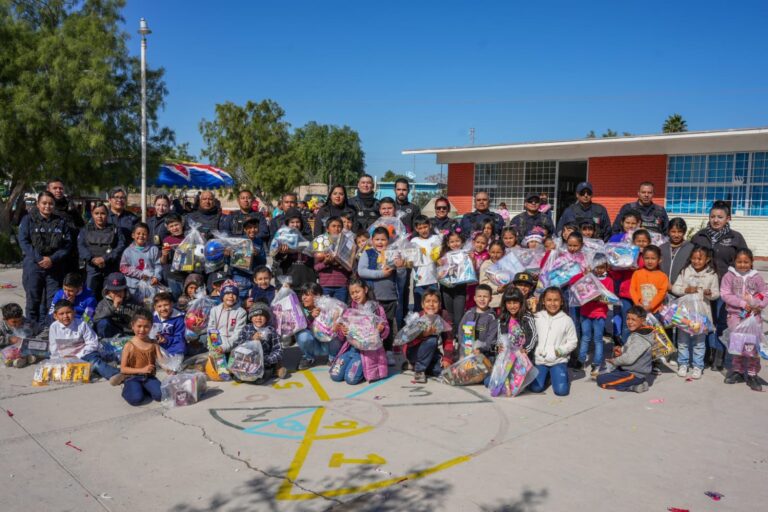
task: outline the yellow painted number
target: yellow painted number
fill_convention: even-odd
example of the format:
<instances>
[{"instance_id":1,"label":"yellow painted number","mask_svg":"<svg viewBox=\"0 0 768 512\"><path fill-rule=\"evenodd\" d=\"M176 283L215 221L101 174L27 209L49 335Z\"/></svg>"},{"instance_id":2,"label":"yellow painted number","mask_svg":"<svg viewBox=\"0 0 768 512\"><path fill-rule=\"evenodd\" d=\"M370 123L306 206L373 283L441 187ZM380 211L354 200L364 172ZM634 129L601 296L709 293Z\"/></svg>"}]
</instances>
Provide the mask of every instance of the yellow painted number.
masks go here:
<instances>
[{"instance_id":1,"label":"yellow painted number","mask_svg":"<svg viewBox=\"0 0 768 512\"><path fill-rule=\"evenodd\" d=\"M329 467L334 468L339 468L343 464L372 465L379 465L386 464L386 460L382 457L376 454L368 454L366 459L348 459L344 458L344 453L337 452L332 454L329 463Z\"/></svg>"},{"instance_id":2,"label":"yellow painted number","mask_svg":"<svg viewBox=\"0 0 768 512\"><path fill-rule=\"evenodd\" d=\"M273 384L273 388L281 390L283 389L296 388L303 388L303 384L301 382L297 382L293 381L295 382L288 382L283 384L279 383L277 383Z\"/></svg>"}]
</instances>

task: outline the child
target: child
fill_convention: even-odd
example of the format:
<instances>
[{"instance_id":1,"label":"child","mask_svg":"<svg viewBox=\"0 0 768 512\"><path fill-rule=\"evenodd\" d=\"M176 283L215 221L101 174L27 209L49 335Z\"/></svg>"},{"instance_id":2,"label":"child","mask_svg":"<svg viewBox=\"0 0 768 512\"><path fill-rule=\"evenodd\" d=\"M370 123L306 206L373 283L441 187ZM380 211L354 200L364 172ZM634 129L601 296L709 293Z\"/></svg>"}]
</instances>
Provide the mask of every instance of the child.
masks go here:
<instances>
[{"instance_id":1,"label":"child","mask_svg":"<svg viewBox=\"0 0 768 512\"><path fill-rule=\"evenodd\" d=\"M188 304L194 299L197 292L203 285L203 276L196 273L190 273L184 280L182 293L178 298L176 302L176 308L182 312L186 312Z\"/></svg>"},{"instance_id":2,"label":"child","mask_svg":"<svg viewBox=\"0 0 768 512\"><path fill-rule=\"evenodd\" d=\"M261 342L263 352L264 370L262 381L266 381L274 375L281 379L285 379L288 375L287 369L282 364L282 348L279 337L273 328L269 325L271 317L271 312L269 306L263 303L259 302L250 307L248 311L248 319L250 323L246 325L240 334L238 345L242 344L248 341L255 340Z\"/></svg>"},{"instance_id":3,"label":"child","mask_svg":"<svg viewBox=\"0 0 768 512\"><path fill-rule=\"evenodd\" d=\"M11 345L19 344L23 341L21 336L32 336L38 334L35 326L29 325L25 325L23 310L19 304L13 303L9 303L2 306L1 310L3 319L0 322L0 348ZM17 368L22 368L37 362L39 358L31 356L23 356L10 360L6 360L6 366L12 365ZM47 333L41 333L41 337L48 338Z\"/></svg>"},{"instance_id":4,"label":"child","mask_svg":"<svg viewBox=\"0 0 768 512\"><path fill-rule=\"evenodd\" d=\"M649 313L655 313L660 309L665 298L669 287L669 282L667 276L659 268L661 251L656 245L648 245L643 251L644 268L639 269L633 273L630 284L630 292L634 305L643 306Z\"/></svg>"},{"instance_id":5,"label":"child","mask_svg":"<svg viewBox=\"0 0 768 512\"><path fill-rule=\"evenodd\" d=\"M380 320L377 324L377 328L383 341L389 336L390 329L385 310L380 303L375 300L371 299L371 294L367 282L357 278L351 278L348 289L350 298L350 308L355 309L364 309L373 313L374 318ZM335 357L340 350L346 334L342 328L342 337L338 338L332 338L329 344L329 351L331 356Z\"/></svg>"},{"instance_id":6,"label":"child","mask_svg":"<svg viewBox=\"0 0 768 512\"><path fill-rule=\"evenodd\" d=\"M614 282L614 289L618 296L621 302L621 307L620 312L618 306L614 310L613 326L614 328L614 344L617 346L622 344L628 339L629 333L625 321L626 313L633 304L632 296L630 290L632 277L636 269L616 269L609 272L609 273ZM644 229L639 229L632 234L632 243L639 247L641 253L638 257L637 268L644 268L644 263L642 253L643 249L650 244L650 235L648 231Z\"/></svg>"},{"instance_id":7,"label":"child","mask_svg":"<svg viewBox=\"0 0 768 512\"><path fill-rule=\"evenodd\" d=\"M170 355L184 355L186 352L184 314L173 308L173 296L168 292L158 292L153 299L153 307L155 312L153 318L153 322L157 329L158 341L159 345Z\"/></svg>"},{"instance_id":8,"label":"child","mask_svg":"<svg viewBox=\"0 0 768 512\"><path fill-rule=\"evenodd\" d=\"M591 377L596 378L604 361L604 348L603 335L608 314L608 305L599 299L595 299L581 306L579 311L581 326L581 335L579 347L579 360L582 364L586 363L588 352L591 344L594 344L593 359L591 365ZM607 290L611 290L613 282L608 275L608 264L607 257L601 253L596 253L592 260L593 268L592 272ZM585 274L581 273L572 279L571 284L577 281Z\"/></svg>"},{"instance_id":9,"label":"child","mask_svg":"<svg viewBox=\"0 0 768 512\"><path fill-rule=\"evenodd\" d=\"M548 236L544 238L543 244L545 251L551 251L555 249L556 249L556 244L552 236Z\"/></svg>"},{"instance_id":10,"label":"child","mask_svg":"<svg viewBox=\"0 0 768 512\"><path fill-rule=\"evenodd\" d=\"M318 276L319 283L323 290L323 294L337 299L343 302L347 303L347 288L351 272L337 262L333 255L329 253L316 253L314 260L314 269ZM332 217L327 220L326 225L327 234L332 237L338 237L342 231L342 220L338 217Z\"/></svg>"},{"instance_id":11,"label":"child","mask_svg":"<svg viewBox=\"0 0 768 512\"><path fill-rule=\"evenodd\" d=\"M558 396L565 396L569 394L570 384L567 366L569 355L577 346L578 340L573 320L567 315L565 301L562 291L556 287L548 287L542 295L542 303L535 317L538 342L535 351L535 365L538 371L536 378L531 383L529 389L535 393L544 392L551 382L554 392Z\"/></svg>"},{"instance_id":12,"label":"child","mask_svg":"<svg viewBox=\"0 0 768 512\"><path fill-rule=\"evenodd\" d=\"M159 284L162 271L158 247L148 242L149 236L149 228L145 223L139 222L134 227L132 231L133 242L125 249L120 262L120 272L126 276L129 292L138 302L142 302L137 295L139 281L149 281L152 286Z\"/></svg>"},{"instance_id":13,"label":"child","mask_svg":"<svg viewBox=\"0 0 768 512\"><path fill-rule=\"evenodd\" d=\"M122 381L118 370L101 359L98 352L98 338L89 325L80 319L75 318L73 304L67 300L62 299L54 305L54 316L55 320L51 325L49 331L49 349L52 357L75 357L92 364L92 370L104 378L109 380L112 385L119 385Z\"/></svg>"},{"instance_id":14,"label":"child","mask_svg":"<svg viewBox=\"0 0 768 512\"><path fill-rule=\"evenodd\" d=\"M390 267L385 260L384 253L389 243L389 233L385 227L381 226L374 229L372 237L372 248L367 249L361 254L358 266L358 274L360 278L366 280L373 290L374 296L384 309L390 326L390 332L384 341L384 347L387 354L388 363L391 367L395 363L392 351L392 336L395 329L395 323L398 294L396 279L396 269L403 267L403 261L398 257L394 262L395 267Z\"/></svg>"},{"instance_id":15,"label":"child","mask_svg":"<svg viewBox=\"0 0 768 512\"><path fill-rule=\"evenodd\" d=\"M492 290L492 296L490 306L492 309L496 310L500 309L502 296L505 287L501 287L496 285L488 278L487 271L491 266L499 261L505 254L505 248L502 242L498 241L491 242L489 249L489 259L483 262L480 267L479 276L479 283L486 285Z\"/></svg>"},{"instance_id":16,"label":"child","mask_svg":"<svg viewBox=\"0 0 768 512\"><path fill-rule=\"evenodd\" d=\"M314 320L321 313L315 302L316 298L323 295L322 288L316 283L307 283L298 290L298 291L307 321L307 328L296 333L296 340L297 344L301 350L302 354L298 367L299 371L306 370L314 366L317 358L329 355L329 343L323 343L317 340L312 333L311 327Z\"/></svg>"},{"instance_id":17,"label":"child","mask_svg":"<svg viewBox=\"0 0 768 512\"><path fill-rule=\"evenodd\" d=\"M173 271L171 268L174 257L175 251L184 238L183 228L184 229L182 217L175 213L170 213L165 216L164 222L168 234L162 239L161 260L163 275L174 298L178 299L182 294L187 275L183 272Z\"/></svg>"},{"instance_id":18,"label":"child","mask_svg":"<svg viewBox=\"0 0 768 512\"><path fill-rule=\"evenodd\" d=\"M255 286L251 287L250 295L247 302L248 307L257 302L262 302L270 305L274 299L276 291L275 286L271 284L272 280L272 273L268 266L262 266L255 269L253 280Z\"/></svg>"},{"instance_id":19,"label":"child","mask_svg":"<svg viewBox=\"0 0 768 512\"><path fill-rule=\"evenodd\" d=\"M350 211L345 211L341 216L342 224L342 228L343 232L352 232L354 223L354 214Z\"/></svg>"},{"instance_id":20,"label":"child","mask_svg":"<svg viewBox=\"0 0 768 512\"><path fill-rule=\"evenodd\" d=\"M502 241L505 248L505 253L508 252L513 248L518 245L518 238L516 230L510 226L506 226L502 231Z\"/></svg>"},{"instance_id":21,"label":"child","mask_svg":"<svg viewBox=\"0 0 768 512\"><path fill-rule=\"evenodd\" d=\"M668 233L669 237L669 241L660 246L662 258L661 267L662 271L667 275L671 283L676 282L677 278L689 259L692 250L694 246L692 243L685 239L687 232L687 225L684 219L676 217L670 220Z\"/></svg>"},{"instance_id":22,"label":"child","mask_svg":"<svg viewBox=\"0 0 768 512\"><path fill-rule=\"evenodd\" d=\"M441 237L432 231L429 219L423 215L417 215L414 220L414 229L416 233L411 239L411 243L419 249L419 255L418 259L413 266L413 286L414 308L415 312L420 312L422 305L422 297L425 292L429 290L437 291L437 281L436 264L433 258L433 252L440 247L441 241Z\"/></svg>"},{"instance_id":23,"label":"child","mask_svg":"<svg viewBox=\"0 0 768 512\"><path fill-rule=\"evenodd\" d=\"M483 223L481 233L485 236L486 242L486 250L491 241L495 240L494 231L494 221L490 219L486 219Z\"/></svg>"},{"instance_id":24,"label":"child","mask_svg":"<svg viewBox=\"0 0 768 512\"><path fill-rule=\"evenodd\" d=\"M475 234L472 245L473 250L470 254L476 273L479 277L480 268L483 262L489 259L489 254L487 249L490 238L483 232ZM466 295L467 293L467 299L465 307L465 311L468 310L474 306L474 293L477 285L476 284L467 285Z\"/></svg>"},{"instance_id":25,"label":"child","mask_svg":"<svg viewBox=\"0 0 768 512\"><path fill-rule=\"evenodd\" d=\"M487 285L481 284L476 287L474 299L475 305L468 310L461 319L459 331L461 340L457 351L457 360L473 352L479 355L481 353L492 360L495 356L495 349L498 333L498 321L494 313L489 306L493 290Z\"/></svg>"},{"instance_id":26,"label":"child","mask_svg":"<svg viewBox=\"0 0 768 512\"><path fill-rule=\"evenodd\" d=\"M580 226L580 232L583 238L596 238L595 233L596 233L596 229L594 221L590 219L585 219L581 221Z\"/></svg>"},{"instance_id":27,"label":"child","mask_svg":"<svg viewBox=\"0 0 768 512\"><path fill-rule=\"evenodd\" d=\"M712 260L711 250L697 245L692 250L687 264L680 273L671 290L672 294L679 297L688 294L696 294L711 309L711 302L717 300L720 296L718 278ZM678 377L686 378L689 366L690 352L693 351L693 371L691 377L697 380L701 378L705 363L706 341L707 334L692 335L678 328L677 338L678 350Z\"/></svg>"},{"instance_id":28,"label":"child","mask_svg":"<svg viewBox=\"0 0 768 512\"><path fill-rule=\"evenodd\" d=\"M534 312L538 310L538 298L532 293L536 285L534 278L527 272L518 272L513 279L513 286L521 292L526 302L527 311Z\"/></svg>"},{"instance_id":29,"label":"child","mask_svg":"<svg viewBox=\"0 0 768 512\"><path fill-rule=\"evenodd\" d=\"M84 286L82 274L74 272L66 275L63 280L62 289L57 291L50 306L49 315L49 320L52 320L54 305L59 301L64 299L69 301L73 304L76 318L82 320L92 327L92 320L97 304L94 292Z\"/></svg>"},{"instance_id":30,"label":"child","mask_svg":"<svg viewBox=\"0 0 768 512\"><path fill-rule=\"evenodd\" d=\"M223 285L229 278L227 274L221 271L216 271L207 275L207 283L206 287L208 294L217 304L221 304L221 289Z\"/></svg>"},{"instance_id":31,"label":"child","mask_svg":"<svg viewBox=\"0 0 768 512\"><path fill-rule=\"evenodd\" d=\"M501 316L499 322L499 329L501 334L508 334L513 324L513 321L520 325L523 331L525 339L525 344L521 347L529 357L533 357L538 340L538 336L534 317L527 308L525 295L517 288L513 287L505 291L502 299L503 305Z\"/></svg>"},{"instance_id":32,"label":"child","mask_svg":"<svg viewBox=\"0 0 768 512\"><path fill-rule=\"evenodd\" d=\"M432 327L421 333L417 338L405 345L404 349L407 362L405 368L414 368L414 378L412 382L418 384L423 384L427 382L427 374L434 376L439 376L444 368L450 365L456 354L455 345L449 318L447 312L441 309L440 296L436 290L426 290L422 296L421 315L441 315L447 327L442 332L438 332ZM439 348L442 344L442 356Z\"/></svg>"},{"instance_id":33,"label":"child","mask_svg":"<svg viewBox=\"0 0 768 512\"><path fill-rule=\"evenodd\" d=\"M542 245L544 238L540 233L533 232L529 232L524 238L522 242L522 246L529 249L535 249Z\"/></svg>"},{"instance_id":34,"label":"child","mask_svg":"<svg viewBox=\"0 0 768 512\"><path fill-rule=\"evenodd\" d=\"M451 324L453 327L453 336L455 337L464 313L467 293L467 284L459 284L452 286L440 286L441 301L451 320ZM462 234L457 232L452 232L443 238L443 243L441 249L440 258L444 257L447 252L461 250L465 242Z\"/></svg>"},{"instance_id":35,"label":"child","mask_svg":"<svg viewBox=\"0 0 768 512\"><path fill-rule=\"evenodd\" d=\"M247 269L238 267L230 266L233 280L236 282L239 290L239 297L242 302L247 303L247 301L253 286L254 276L255 269L259 268L265 265L267 261L265 256L263 239L259 236L260 220L258 217L248 217L243 224L243 238L250 240L252 251L252 255L250 265ZM227 249L226 253L231 263L231 249Z\"/></svg>"},{"instance_id":36,"label":"child","mask_svg":"<svg viewBox=\"0 0 768 512\"><path fill-rule=\"evenodd\" d=\"M134 335L124 347L122 353L120 371L124 379L122 396L131 406L139 406L148 394L153 401L159 401L161 397L161 388L160 381L155 377L156 363L157 359L160 354L159 346L150 339L149 335L152 328L152 317L148 311L139 311L132 316L131 325Z\"/></svg>"},{"instance_id":37,"label":"child","mask_svg":"<svg viewBox=\"0 0 768 512\"><path fill-rule=\"evenodd\" d=\"M640 216L637 212L630 210L622 215L621 222L622 231L618 233L614 233L609 239L609 243L617 243L622 242L631 237L633 233L637 228L641 221Z\"/></svg>"},{"instance_id":38,"label":"child","mask_svg":"<svg viewBox=\"0 0 768 512\"><path fill-rule=\"evenodd\" d=\"M221 303L210 309L208 326L209 342L209 352L216 352L228 356L230 351L236 346L247 319L247 315L244 309L238 305L239 290L234 281L225 281L221 288ZM220 342L220 347L211 345L211 333L216 333Z\"/></svg>"},{"instance_id":39,"label":"child","mask_svg":"<svg viewBox=\"0 0 768 512\"><path fill-rule=\"evenodd\" d=\"M296 289L300 288L306 283L317 282L317 275L314 270L312 257L300 252L290 252L286 246L281 244L278 252L274 257L274 264L277 268L275 273L279 276L290 276L292 280L292 286ZM284 218L285 226L298 230L301 234L306 231L304 219L299 209L291 208L285 214Z\"/></svg>"},{"instance_id":40,"label":"child","mask_svg":"<svg viewBox=\"0 0 768 512\"><path fill-rule=\"evenodd\" d=\"M759 273L753 269L753 253L748 249L739 249L736 253L733 267L729 267L728 272L723 276L720 287L721 298L725 304L727 315L727 324L730 329L734 329L742 319L749 315L755 315L760 316L761 311L768 305L768 286ZM752 357L733 355L732 366L725 379L725 383L732 384L745 381L752 390L761 391L762 387L758 380L757 375L760 370L760 360L756 353Z\"/></svg>"},{"instance_id":41,"label":"child","mask_svg":"<svg viewBox=\"0 0 768 512\"><path fill-rule=\"evenodd\" d=\"M140 305L133 303L127 295L127 285L126 278L122 273L114 272L107 276L104 287L103 298L97 305L93 320L98 338L109 338L130 332L132 315L144 308Z\"/></svg>"},{"instance_id":42,"label":"child","mask_svg":"<svg viewBox=\"0 0 768 512\"><path fill-rule=\"evenodd\" d=\"M651 348L654 341L652 328L644 324L648 314L644 308L639 306L632 306L627 313L626 322L631 333L624 346L620 348L621 354L614 358L607 359L608 371L597 375L597 385L604 389L613 389L619 391L633 391L639 393L646 392L649 387L647 380L652 370L652 357Z\"/></svg>"}]
</instances>

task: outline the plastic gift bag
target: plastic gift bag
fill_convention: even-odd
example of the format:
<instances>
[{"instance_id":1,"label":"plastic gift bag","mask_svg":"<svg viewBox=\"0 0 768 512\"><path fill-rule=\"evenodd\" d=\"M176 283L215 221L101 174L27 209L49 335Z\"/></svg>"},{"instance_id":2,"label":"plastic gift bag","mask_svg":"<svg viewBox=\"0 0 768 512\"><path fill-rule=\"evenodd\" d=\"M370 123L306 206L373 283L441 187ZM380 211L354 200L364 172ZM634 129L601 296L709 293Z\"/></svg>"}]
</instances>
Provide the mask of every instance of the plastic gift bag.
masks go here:
<instances>
[{"instance_id":1,"label":"plastic gift bag","mask_svg":"<svg viewBox=\"0 0 768 512\"><path fill-rule=\"evenodd\" d=\"M196 273L203 273L205 260L204 253L205 241L199 230L199 225L194 222L190 224L190 230L179 245L175 248L173 259L171 266L171 270L175 272Z\"/></svg>"},{"instance_id":2,"label":"plastic gift bag","mask_svg":"<svg viewBox=\"0 0 768 512\"><path fill-rule=\"evenodd\" d=\"M23 338L21 342L21 346L20 348L22 356L33 356L39 358L47 358L50 356L49 347L49 339L43 339Z\"/></svg>"},{"instance_id":3,"label":"plastic gift bag","mask_svg":"<svg viewBox=\"0 0 768 512\"><path fill-rule=\"evenodd\" d=\"M587 273L570 286L569 301L569 306L574 307L578 307L595 300L614 305L620 304L619 298L602 284L597 276L591 273Z\"/></svg>"},{"instance_id":4,"label":"plastic gift bag","mask_svg":"<svg viewBox=\"0 0 768 512\"><path fill-rule=\"evenodd\" d=\"M324 233L320 235L313 239L312 244L312 253L332 253L337 241L335 236L333 236L328 233Z\"/></svg>"},{"instance_id":5,"label":"plastic gift bag","mask_svg":"<svg viewBox=\"0 0 768 512\"><path fill-rule=\"evenodd\" d=\"M289 252L298 253L303 253L311 255L311 243L303 237L300 231L294 228L284 226L279 228L270 244L270 256L274 257L278 252L281 245L286 246Z\"/></svg>"},{"instance_id":6,"label":"plastic gift bag","mask_svg":"<svg viewBox=\"0 0 768 512\"><path fill-rule=\"evenodd\" d=\"M503 286L509 284L517 273L524 272L526 268L517 256L515 252L509 252L497 262L491 265L486 272L489 279L495 286Z\"/></svg>"},{"instance_id":7,"label":"plastic gift bag","mask_svg":"<svg viewBox=\"0 0 768 512\"><path fill-rule=\"evenodd\" d=\"M438 281L442 286L452 287L461 284L472 284L477 283L477 277L473 262L469 255L463 251L458 250L448 252L440 259L437 268Z\"/></svg>"},{"instance_id":8,"label":"plastic gift bag","mask_svg":"<svg viewBox=\"0 0 768 512\"><path fill-rule=\"evenodd\" d=\"M483 355L473 354L469 356L459 360L443 370L441 378L444 382L450 385L459 386L469 385L482 383L490 371L492 367L488 358Z\"/></svg>"},{"instance_id":9,"label":"plastic gift bag","mask_svg":"<svg viewBox=\"0 0 768 512\"><path fill-rule=\"evenodd\" d=\"M372 238L374 229L379 227L383 227L388 231L390 245L392 245L399 239L407 237L407 229L401 220L396 217L381 217L369 226L369 234Z\"/></svg>"},{"instance_id":10,"label":"plastic gift bag","mask_svg":"<svg viewBox=\"0 0 768 512\"><path fill-rule=\"evenodd\" d=\"M51 383L63 384L82 383L90 383L90 378L91 364L80 359L74 358L67 358L55 357L37 365L34 372L32 385L36 387L41 386L45 386Z\"/></svg>"},{"instance_id":11,"label":"plastic gift bag","mask_svg":"<svg viewBox=\"0 0 768 512\"><path fill-rule=\"evenodd\" d=\"M659 311L663 325L667 327L676 327L692 335L707 334L705 333L714 332L715 328L711 316L711 310L709 305L697 294L686 294L679 298L672 301Z\"/></svg>"},{"instance_id":12,"label":"plastic gift bag","mask_svg":"<svg viewBox=\"0 0 768 512\"><path fill-rule=\"evenodd\" d=\"M334 337L335 333L334 329L346 308L346 304L334 298L325 296L321 296L316 299L315 303L320 313L314 320L312 324L312 332L316 339L321 342L328 342Z\"/></svg>"},{"instance_id":13,"label":"plastic gift bag","mask_svg":"<svg viewBox=\"0 0 768 512\"><path fill-rule=\"evenodd\" d=\"M733 355L744 356L751 356L760 350L760 345L764 343L764 335L762 331L762 318L758 315L751 315L740 321L734 329L730 331L728 338L728 352Z\"/></svg>"},{"instance_id":14,"label":"plastic gift bag","mask_svg":"<svg viewBox=\"0 0 768 512\"><path fill-rule=\"evenodd\" d=\"M134 299L138 304L142 304L147 310L151 311L153 310L153 306L152 302L155 295L160 292L168 291L169 289L161 285L151 285L149 281L143 280L139 280L134 295Z\"/></svg>"},{"instance_id":15,"label":"plastic gift bag","mask_svg":"<svg viewBox=\"0 0 768 512\"><path fill-rule=\"evenodd\" d=\"M381 320L377 316L373 316L361 310L349 308L343 312L340 323L347 328L346 340L353 346L359 350L376 350L382 347L383 343L377 327Z\"/></svg>"},{"instance_id":16,"label":"plastic gift bag","mask_svg":"<svg viewBox=\"0 0 768 512\"><path fill-rule=\"evenodd\" d=\"M503 396L512 397L516 396L535 379L538 373L537 369L531 362L524 350L517 347L512 347L503 350L497 357L492 370L488 388L492 397Z\"/></svg>"},{"instance_id":17,"label":"plastic gift bag","mask_svg":"<svg viewBox=\"0 0 768 512\"><path fill-rule=\"evenodd\" d=\"M4 365L8 367L12 366L14 361L21 358L21 343L16 343L3 348L0 352L0 359Z\"/></svg>"},{"instance_id":18,"label":"plastic gift bag","mask_svg":"<svg viewBox=\"0 0 768 512\"><path fill-rule=\"evenodd\" d=\"M435 328L436 333L441 333L445 331L447 326L440 316L436 314L432 315L421 315L415 312L411 312L406 316L404 325L393 339L393 346L400 346L405 345L413 341L417 338L425 331L433 327Z\"/></svg>"},{"instance_id":19,"label":"plastic gift bag","mask_svg":"<svg viewBox=\"0 0 768 512\"><path fill-rule=\"evenodd\" d=\"M562 287L568 284L572 278L583 271L582 266L579 262L571 257L566 253L562 253L554 258L550 257L547 261L540 275L540 281L543 287Z\"/></svg>"},{"instance_id":20,"label":"plastic gift bag","mask_svg":"<svg viewBox=\"0 0 768 512\"><path fill-rule=\"evenodd\" d=\"M351 271L355 268L357 247L354 234L351 232L343 232L338 238L336 244L333 249L332 253L336 261L346 269L346 270Z\"/></svg>"},{"instance_id":21,"label":"plastic gift bag","mask_svg":"<svg viewBox=\"0 0 768 512\"><path fill-rule=\"evenodd\" d=\"M228 365L229 371L237 380L245 382L251 382L256 381L262 378L264 374L264 365L263 348L260 341L252 340L254 341L248 341L238 346L230 353Z\"/></svg>"},{"instance_id":22,"label":"plastic gift bag","mask_svg":"<svg viewBox=\"0 0 768 512\"><path fill-rule=\"evenodd\" d=\"M646 322L653 330L654 341L651 350L653 360L658 359L662 357L666 357L677 350L662 325L653 314L648 314L646 318Z\"/></svg>"},{"instance_id":23,"label":"plastic gift bag","mask_svg":"<svg viewBox=\"0 0 768 512\"><path fill-rule=\"evenodd\" d=\"M185 325L186 329L196 335L203 334L207 329L210 311L216 304L215 299L208 297L205 293L204 288L201 288L196 294L194 299L188 305L185 315Z\"/></svg>"},{"instance_id":24,"label":"plastic gift bag","mask_svg":"<svg viewBox=\"0 0 768 512\"><path fill-rule=\"evenodd\" d=\"M123 348L131 338L130 336L118 335L113 337L100 339L99 344L98 353L103 360L107 362L120 362L121 360Z\"/></svg>"},{"instance_id":25,"label":"plastic gift bag","mask_svg":"<svg viewBox=\"0 0 768 512\"><path fill-rule=\"evenodd\" d=\"M637 268L637 263L640 252L640 248L628 242L620 242L618 243L606 243L604 251L608 259L609 265L614 269L633 269Z\"/></svg>"},{"instance_id":26,"label":"plastic gift bag","mask_svg":"<svg viewBox=\"0 0 768 512\"><path fill-rule=\"evenodd\" d=\"M508 251L514 253L524 268L524 271L528 272L534 276L538 276L541 269L541 262L547 251L542 247L531 249L517 246Z\"/></svg>"},{"instance_id":27,"label":"plastic gift bag","mask_svg":"<svg viewBox=\"0 0 768 512\"><path fill-rule=\"evenodd\" d=\"M165 406L170 408L191 405L198 402L207 389L206 379L203 373L195 371L186 371L181 373L169 376L161 384L161 403Z\"/></svg>"},{"instance_id":28,"label":"plastic gift bag","mask_svg":"<svg viewBox=\"0 0 768 512\"><path fill-rule=\"evenodd\" d=\"M282 337L290 336L308 327L305 315L302 307L297 296L290 287L292 280L289 276L280 276L279 280L282 286L276 293L271 305L273 316L273 321L277 334Z\"/></svg>"},{"instance_id":29,"label":"plastic gift bag","mask_svg":"<svg viewBox=\"0 0 768 512\"><path fill-rule=\"evenodd\" d=\"M157 359L157 363L160 367L168 372L177 373L181 371L184 358L184 354L171 355L164 349L160 346L160 355Z\"/></svg>"}]
</instances>

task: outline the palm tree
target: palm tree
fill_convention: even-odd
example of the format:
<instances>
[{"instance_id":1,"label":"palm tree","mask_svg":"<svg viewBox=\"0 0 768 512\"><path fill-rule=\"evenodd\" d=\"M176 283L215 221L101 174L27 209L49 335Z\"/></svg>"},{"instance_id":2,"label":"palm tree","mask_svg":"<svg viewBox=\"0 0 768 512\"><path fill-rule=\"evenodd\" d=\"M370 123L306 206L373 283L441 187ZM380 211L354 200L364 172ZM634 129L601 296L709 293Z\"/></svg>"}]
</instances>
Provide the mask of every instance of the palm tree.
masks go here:
<instances>
[{"instance_id":1,"label":"palm tree","mask_svg":"<svg viewBox=\"0 0 768 512\"><path fill-rule=\"evenodd\" d=\"M665 121L663 125L663 133L675 133L684 132L688 131L687 123L680 114L676 113L669 116Z\"/></svg>"}]
</instances>

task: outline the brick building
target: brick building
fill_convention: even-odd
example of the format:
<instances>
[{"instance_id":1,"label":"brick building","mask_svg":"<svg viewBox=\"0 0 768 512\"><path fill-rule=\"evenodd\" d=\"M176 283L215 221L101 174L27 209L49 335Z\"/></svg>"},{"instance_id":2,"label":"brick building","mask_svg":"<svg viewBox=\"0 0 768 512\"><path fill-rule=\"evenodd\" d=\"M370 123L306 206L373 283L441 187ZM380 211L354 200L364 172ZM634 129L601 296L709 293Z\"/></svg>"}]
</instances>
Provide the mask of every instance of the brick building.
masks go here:
<instances>
[{"instance_id":1,"label":"brick building","mask_svg":"<svg viewBox=\"0 0 768 512\"><path fill-rule=\"evenodd\" d=\"M575 186L582 181L589 181L594 185L595 201L604 205L613 219L623 204L636 200L639 182L650 181L655 184L656 202L665 205L671 217L684 217L690 227L697 228L706 223L709 208L715 199L731 201L733 211L732 228L743 233L757 254L768 257L768 150L768 128L757 128L593 139L405 150L402 154L435 154L438 163L448 165L448 197L461 213L472 211L474 191L489 191L493 207L504 201L512 214L521 211L525 194L531 191L548 192L557 217L574 199Z\"/></svg>"}]
</instances>

